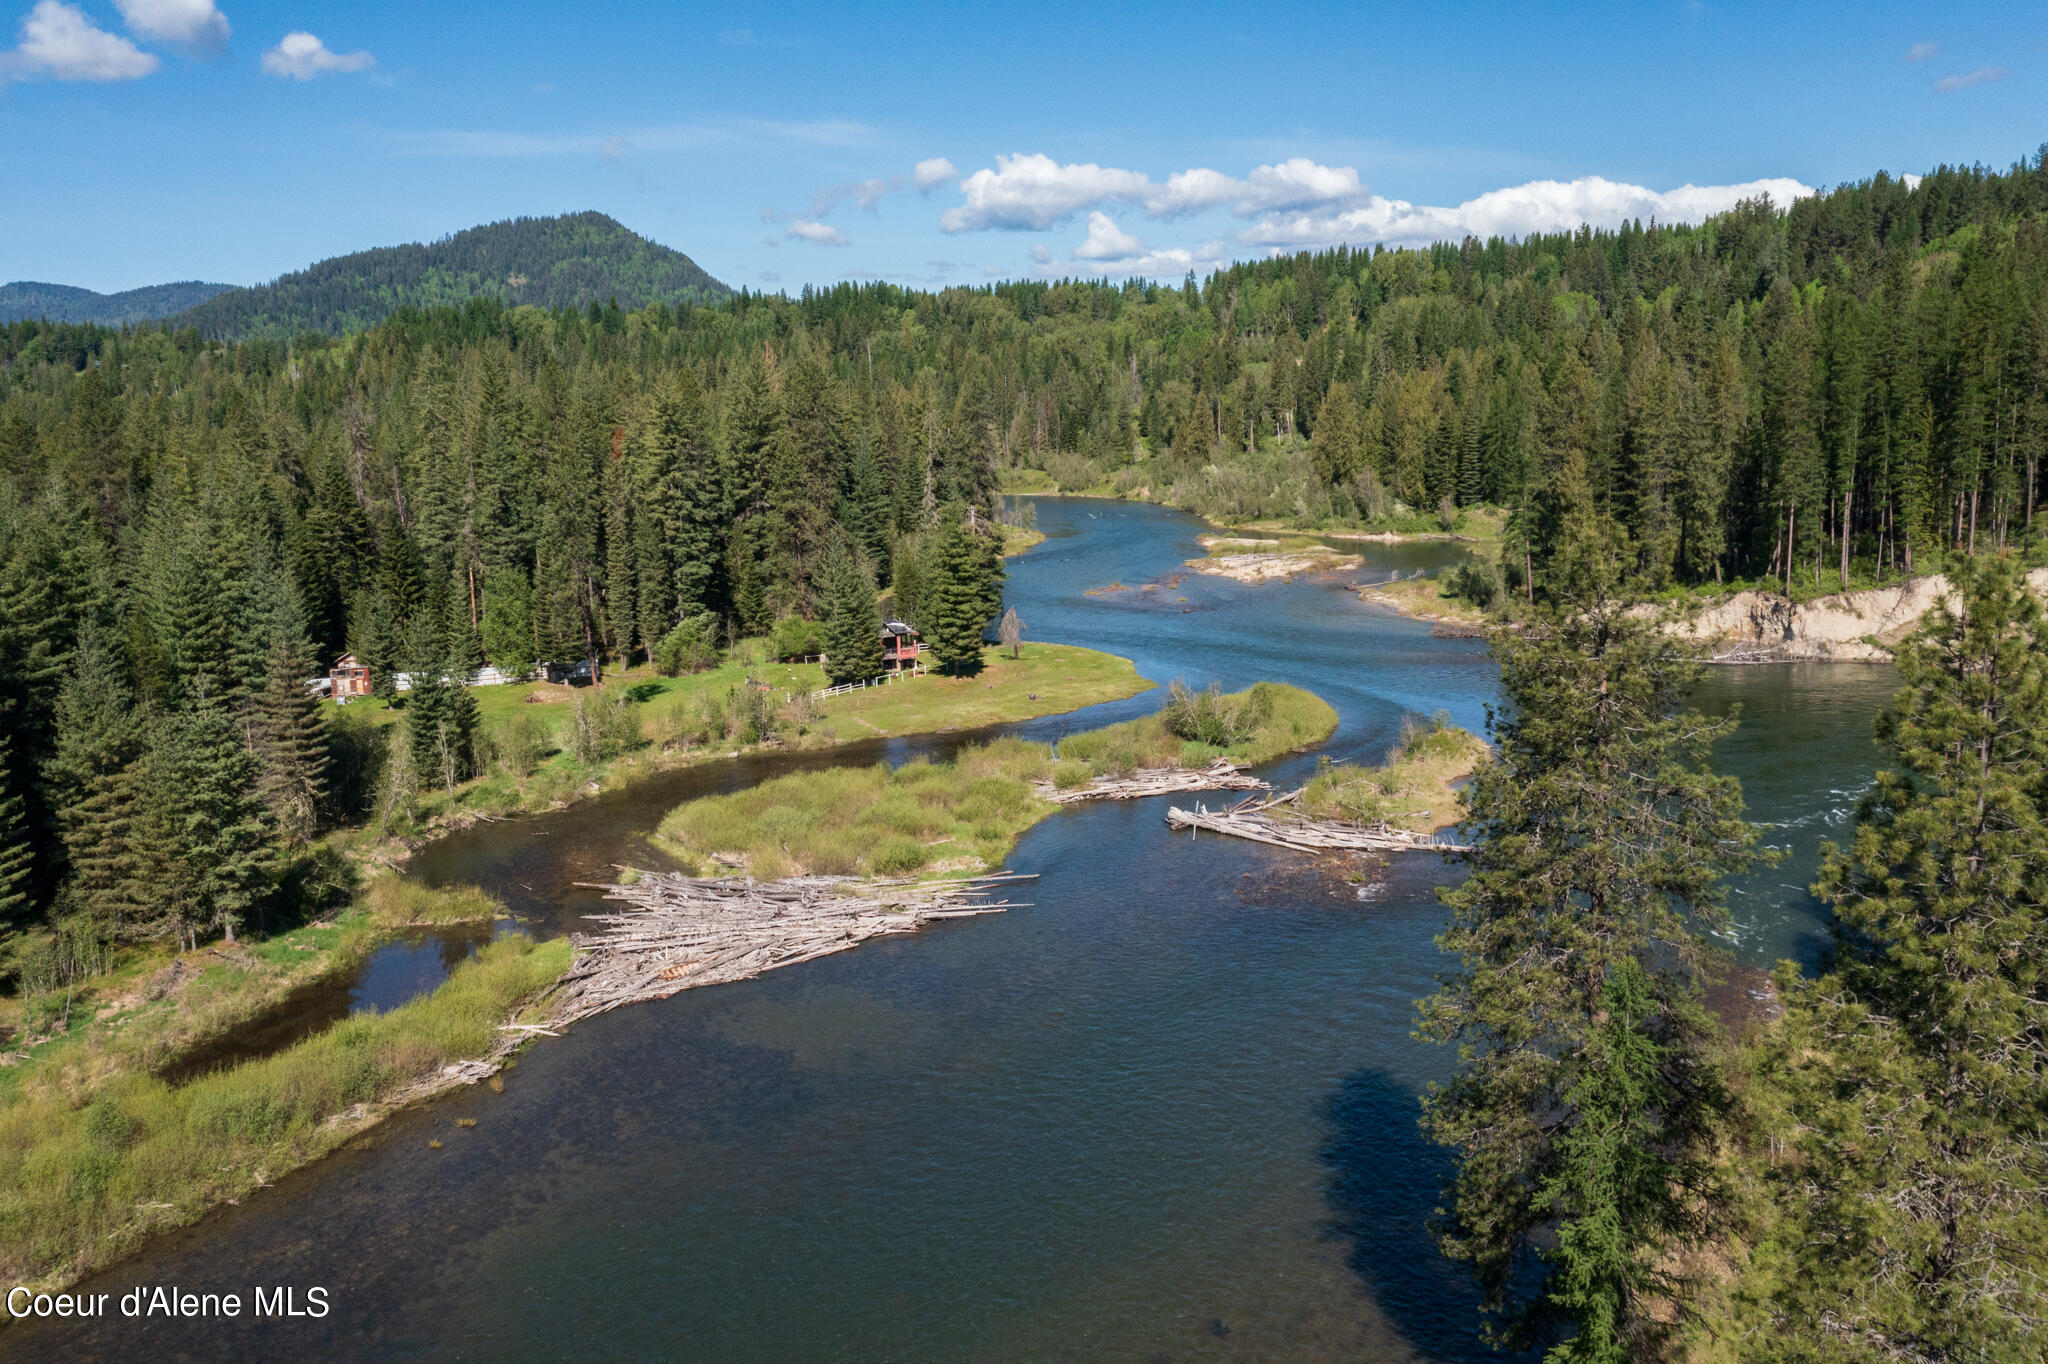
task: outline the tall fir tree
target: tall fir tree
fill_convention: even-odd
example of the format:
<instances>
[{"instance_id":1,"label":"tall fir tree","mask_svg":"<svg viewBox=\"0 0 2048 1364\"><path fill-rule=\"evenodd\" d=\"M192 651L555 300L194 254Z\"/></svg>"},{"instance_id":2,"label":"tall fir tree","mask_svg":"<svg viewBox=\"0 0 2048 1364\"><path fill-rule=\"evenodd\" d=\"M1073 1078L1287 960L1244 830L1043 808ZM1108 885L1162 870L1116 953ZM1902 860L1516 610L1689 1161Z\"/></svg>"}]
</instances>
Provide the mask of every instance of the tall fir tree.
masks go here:
<instances>
[{"instance_id":1,"label":"tall fir tree","mask_svg":"<svg viewBox=\"0 0 2048 1364\"><path fill-rule=\"evenodd\" d=\"M16 926L26 919L32 907L31 900L33 860L23 798L15 792L18 784L14 779L18 762L10 736L0 732L0 776L9 779L0 783L0 925Z\"/></svg>"},{"instance_id":2,"label":"tall fir tree","mask_svg":"<svg viewBox=\"0 0 2048 1364\"><path fill-rule=\"evenodd\" d=\"M149 767L152 849L163 875L152 897L163 909L160 928L196 947L199 933L219 930L230 942L259 906L267 889L271 862L269 829L256 785L262 766L244 741L235 718L210 677L201 673L185 686L186 705L159 730Z\"/></svg>"},{"instance_id":3,"label":"tall fir tree","mask_svg":"<svg viewBox=\"0 0 2048 1364\"><path fill-rule=\"evenodd\" d=\"M68 868L61 899L66 918L83 918L103 941L145 934L152 889L142 823L144 760L151 741L116 644L104 634L87 630L58 700L59 740L51 771L53 797L58 805L58 826Z\"/></svg>"},{"instance_id":4,"label":"tall fir tree","mask_svg":"<svg viewBox=\"0 0 2048 1364\"><path fill-rule=\"evenodd\" d=\"M263 687L255 698L250 719L255 751L262 767L256 788L278 836L289 844L305 843L319 827L327 806L328 741L322 703L305 685L311 668L310 651L302 638L286 626L275 629L265 667Z\"/></svg>"},{"instance_id":5,"label":"tall fir tree","mask_svg":"<svg viewBox=\"0 0 2048 1364\"><path fill-rule=\"evenodd\" d=\"M824 644L826 676L831 685L868 681L883 672L880 620L874 579L844 535L834 538L824 572L825 598Z\"/></svg>"},{"instance_id":6,"label":"tall fir tree","mask_svg":"<svg viewBox=\"0 0 2048 1364\"><path fill-rule=\"evenodd\" d=\"M942 667L957 675L974 675L983 667L983 633L1002 607L1002 566L996 527L977 527L969 512L955 505L942 513L938 530L931 538L920 605L922 638Z\"/></svg>"},{"instance_id":7,"label":"tall fir tree","mask_svg":"<svg viewBox=\"0 0 2048 1364\"><path fill-rule=\"evenodd\" d=\"M1459 1046L1460 1072L1426 1098L1426 1130L1458 1155L1443 1246L1476 1266L1508 1340L1553 1344L1551 1360L1619 1364L1653 1355L1683 1288L1668 1250L1699 1235L1719 1204L1712 1159L1724 1098L1711 1053L1718 1029L1701 1003L1701 980L1715 956L1702 935L1722 919L1722 877L1749 864L1755 833L1742 821L1739 788L1703 769L1707 748L1729 727L1684 708L1698 670L1654 622L1637 616L1621 574L1632 549L1613 524L1581 514L1565 526L1546 602L1525 629L1492 634L1508 706L1490 716L1498 754L1477 770L1467 794L1473 843L1468 880L1440 893L1453 915L1440 944L1459 961L1420 1013L1424 1035Z\"/></svg>"},{"instance_id":8,"label":"tall fir tree","mask_svg":"<svg viewBox=\"0 0 2048 1364\"><path fill-rule=\"evenodd\" d=\"M1852 847L1828 847L1817 891L1835 910L1835 957L1816 981L1781 971L1787 1011L1755 1067L1779 1096L1777 1137L1797 1159L1775 1162L1770 1179L1779 1219L1752 1264L1748 1287L1785 1359L2015 1360L2039 1355L2048 1267L2048 778L2048 628L2015 560L2003 554L1957 563L1954 602L1937 608L1896 656L1903 685L1878 727L1891 761L1862 803Z\"/></svg>"}]
</instances>

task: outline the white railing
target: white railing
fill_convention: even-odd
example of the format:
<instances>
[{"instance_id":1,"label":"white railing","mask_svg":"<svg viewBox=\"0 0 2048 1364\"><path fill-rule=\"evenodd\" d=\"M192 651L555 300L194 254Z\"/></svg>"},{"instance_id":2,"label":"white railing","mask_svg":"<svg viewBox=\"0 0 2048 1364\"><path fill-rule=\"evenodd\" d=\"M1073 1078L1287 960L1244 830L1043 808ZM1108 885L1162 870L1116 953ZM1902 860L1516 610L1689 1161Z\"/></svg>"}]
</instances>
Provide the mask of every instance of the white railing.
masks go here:
<instances>
[{"instance_id":1,"label":"white railing","mask_svg":"<svg viewBox=\"0 0 2048 1364\"><path fill-rule=\"evenodd\" d=\"M877 677L860 682L852 682L812 692L813 699L823 699L888 684L893 681L926 673L930 670L920 662L907 669L899 669L886 672Z\"/></svg>"}]
</instances>

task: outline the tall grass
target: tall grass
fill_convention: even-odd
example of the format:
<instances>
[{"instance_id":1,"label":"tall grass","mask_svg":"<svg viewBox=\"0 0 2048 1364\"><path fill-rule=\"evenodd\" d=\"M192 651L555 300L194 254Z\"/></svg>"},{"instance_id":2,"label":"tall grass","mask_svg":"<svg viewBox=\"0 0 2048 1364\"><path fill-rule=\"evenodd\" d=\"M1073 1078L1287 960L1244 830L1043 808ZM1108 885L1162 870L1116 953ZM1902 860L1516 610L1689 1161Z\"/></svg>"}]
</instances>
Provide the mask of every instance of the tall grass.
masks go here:
<instances>
[{"instance_id":1,"label":"tall grass","mask_svg":"<svg viewBox=\"0 0 2048 1364\"><path fill-rule=\"evenodd\" d=\"M1427 721L1409 715L1386 763L1377 767L1337 767L1324 763L1304 790L1299 809L1311 818L1345 820L1361 824L1385 824L1424 833L1462 821L1464 807L1452 783L1469 774L1487 756L1487 745L1476 734L1450 724L1447 714L1440 712Z\"/></svg>"},{"instance_id":2,"label":"tall grass","mask_svg":"<svg viewBox=\"0 0 2048 1364\"><path fill-rule=\"evenodd\" d=\"M1056 808L1034 794L1033 783L1049 779L1062 789L1144 768L1205 765L1219 755L1257 763L1326 737L1335 726L1335 712L1318 698L1299 689L1263 683L1244 693L1210 696L1204 704L1239 721L1227 745L1185 738L1175 728L1173 701L1160 714L1064 738L1057 762L1046 745L1011 738L969 748L950 763L911 762L892 772L885 764L781 777L745 791L691 801L669 813L657 838L705 875L737 863L761 880L803 874L907 875L925 871L977 871L999 865L1018 835Z\"/></svg>"},{"instance_id":3,"label":"tall grass","mask_svg":"<svg viewBox=\"0 0 2048 1364\"><path fill-rule=\"evenodd\" d=\"M431 994L385 1014L361 1014L280 1053L176 1087L143 1073L118 1073L86 1093L63 1087L37 1087L0 1111L0 1278L14 1284L69 1280L117 1257L152 1230L189 1221L223 1198L236 1197L340 1144L351 1129L330 1121L356 1105L377 1103L456 1060L484 1055L496 1041L496 1028L516 1005L545 989L568 966L569 944L510 937L491 943Z\"/></svg>"}]
</instances>

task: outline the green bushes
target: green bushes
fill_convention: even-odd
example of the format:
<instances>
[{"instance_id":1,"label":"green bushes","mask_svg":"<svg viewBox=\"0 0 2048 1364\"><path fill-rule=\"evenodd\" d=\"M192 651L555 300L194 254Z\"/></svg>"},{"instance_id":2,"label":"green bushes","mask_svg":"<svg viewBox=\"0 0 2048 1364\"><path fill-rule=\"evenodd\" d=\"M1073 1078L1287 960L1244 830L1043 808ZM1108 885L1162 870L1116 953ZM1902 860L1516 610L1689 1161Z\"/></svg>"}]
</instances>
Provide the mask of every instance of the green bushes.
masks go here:
<instances>
[{"instance_id":1,"label":"green bushes","mask_svg":"<svg viewBox=\"0 0 2048 1364\"><path fill-rule=\"evenodd\" d=\"M1490 561L1475 559L1460 565L1451 575L1447 584L1451 595L1467 601L1483 610L1490 609L1503 594L1505 588L1500 569Z\"/></svg>"},{"instance_id":2,"label":"green bushes","mask_svg":"<svg viewBox=\"0 0 2048 1364\"><path fill-rule=\"evenodd\" d=\"M515 712L500 724L487 732L488 745L495 760L510 775L522 779L531 776L542 760L556 749L552 730L526 709Z\"/></svg>"},{"instance_id":3,"label":"green bushes","mask_svg":"<svg viewBox=\"0 0 2048 1364\"><path fill-rule=\"evenodd\" d=\"M588 764L609 760L640 746L645 742L640 717L630 696L625 690L616 688L592 688L578 692L575 698L570 733L570 750L579 763Z\"/></svg>"},{"instance_id":4,"label":"green bushes","mask_svg":"<svg viewBox=\"0 0 2048 1364\"><path fill-rule=\"evenodd\" d=\"M1169 699L1162 713L1166 727L1180 738L1224 750L1250 738L1270 721L1273 702L1272 692L1258 687L1231 697L1224 697L1219 684L1213 682L1203 692L1195 692L1178 679L1170 684Z\"/></svg>"},{"instance_id":5,"label":"green bushes","mask_svg":"<svg viewBox=\"0 0 2048 1364\"><path fill-rule=\"evenodd\" d=\"M682 621L657 643L653 651L653 663L661 676L674 677L707 669L719 663L720 653L717 641L718 617L711 612Z\"/></svg>"},{"instance_id":6,"label":"green bushes","mask_svg":"<svg viewBox=\"0 0 2048 1364\"><path fill-rule=\"evenodd\" d=\"M772 627L769 639L770 652L775 659L783 661L799 660L822 654L824 647L824 628L822 623L789 616L777 620Z\"/></svg>"}]
</instances>

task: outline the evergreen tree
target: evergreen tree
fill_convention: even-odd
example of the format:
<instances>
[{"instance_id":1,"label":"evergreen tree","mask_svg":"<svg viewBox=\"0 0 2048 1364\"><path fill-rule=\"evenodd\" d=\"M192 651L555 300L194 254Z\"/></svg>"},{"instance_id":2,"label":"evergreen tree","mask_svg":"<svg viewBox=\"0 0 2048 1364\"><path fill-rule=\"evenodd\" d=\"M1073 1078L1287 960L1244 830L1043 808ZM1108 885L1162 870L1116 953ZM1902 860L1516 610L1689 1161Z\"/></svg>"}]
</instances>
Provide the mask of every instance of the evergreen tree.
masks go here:
<instances>
[{"instance_id":1,"label":"evergreen tree","mask_svg":"<svg viewBox=\"0 0 2048 1364\"><path fill-rule=\"evenodd\" d=\"M1310 441L1310 453L1324 482L1333 486L1346 482L1358 471L1362 461L1362 439L1358 412L1352 386L1341 382L1331 386L1315 418L1313 435Z\"/></svg>"},{"instance_id":2,"label":"evergreen tree","mask_svg":"<svg viewBox=\"0 0 2048 1364\"><path fill-rule=\"evenodd\" d=\"M829 552L824 573L825 598L824 647L828 682L832 685L866 681L883 673L880 621L874 580L843 535L836 538Z\"/></svg>"},{"instance_id":3,"label":"evergreen tree","mask_svg":"<svg viewBox=\"0 0 2048 1364\"><path fill-rule=\"evenodd\" d=\"M160 839L150 851L160 863L163 877L151 897L165 910L159 926L196 947L198 933L219 928L230 941L263 899L270 870L269 833L256 786L262 766L243 741L236 722L211 678L201 673L187 687L188 704L160 730L149 771L152 839Z\"/></svg>"},{"instance_id":4,"label":"evergreen tree","mask_svg":"<svg viewBox=\"0 0 2048 1364\"><path fill-rule=\"evenodd\" d=\"M0 776L7 779L0 782L0 925L14 925L25 919L30 908L32 857L22 797L14 793L17 785L17 764L10 735L0 732Z\"/></svg>"},{"instance_id":5,"label":"evergreen tree","mask_svg":"<svg viewBox=\"0 0 2048 1364\"><path fill-rule=\"evenodd\" d=\"M955 675L975 675L983 666L983 633L1001 606L1001 566L998 548L992 575L990 568L989 537L970 527L966 515L956 507L943 514L928 555L927 580L923 586L920 625L924 641L940 664Z\"/></svg>"},{"instance_id":6,"label":"evergreen tree","mask_svg":"<svg viewBox=\"0 0 2048 1364\"><path fill-rule=\"evenodd\" d=\"M1904 685L1878 727L1892 760L1860 807L1853 846L1828 849L1818 891L1835 909L1835 960L1818 981L1781 971L1788 1012L1757 1067L1782 1094L1781 1138L1798 1157L1772 1171L1779 1222L1751 1272L1783 1357L1809 1359L2015 1360L2038 1355L2048 1244L2048 828L2048 629L2015 561L2002 554L1957 565L1955 604L1937 608L1896 657Z\"/></svg>"},{"instance_id":7,"label":"evergreen tree","mask_svg":"<svg viewBox=\"0 0 2048 1364\"><path fill-rule=\"evenodd\" d=\"M84 916L102 939L137 936L148 928L148 904L158 890L149 884L141 810L143 763L150 741L116 648L105 636L91 630L85 634L58 701L59 743L52 765L52 794L58 808L58 827L69 868L62 895L67 916Z\"/></svg>"},{"instance_id":8,"label":"evergreen tree","mask_svg":"<svg viewBox=\"0 0 2048 1364\"><path fill-rule=\"evenodd\" d=\"M289 844L303 843L317 830L327 803L328 740L321 701L304 685L311 669L310 653L303 640L284 627L274 632L265 670L263 687L256 697L251 715L254 746L262 767L256 787L276 832Z\"/></svg>"},{"instance_id":9,"label":"evergreen tree","mask_svg":"<svg viewBox=\"0 0 2048 1364\"><path fill-rule=\"evenodd\" d=\"M1700 767L1708 747L1727 727L1683 708L1697 670L1653 622L1632 615L1620 572L1630 548L1613 524L1581 514L1566 527L1547 603L1527 629L1493 634L1508 708L1490 717L1499 754L1476 772L1467 794L1474 843L1469 880L1440 894L1454 914L1441 945L1461 960L1420 1014L1424 1035L1460 1046L1460 1074L1427 1097L1425 1127L1459 1156L1444 1247L1474 1263L1511 1340L1559 1340L1552 1359L1622 1363L1652 1354L1662 1330L1659 1308L1682 1289L1665 1251L1698 1235L1718 1204L1710 1157L1724 1100L1708 1053L1717 1029L1700 1002L1701 977L1714 956L1701 934L1722 918L1721 877L1746 865L1755 834L1741 819L1737 785ZM1543 1266L1539 1280L1519 1272L1532 1257Z\"/></svg>"}]
</instances>

